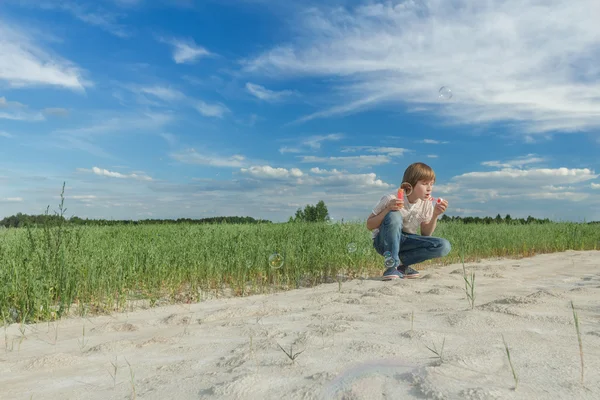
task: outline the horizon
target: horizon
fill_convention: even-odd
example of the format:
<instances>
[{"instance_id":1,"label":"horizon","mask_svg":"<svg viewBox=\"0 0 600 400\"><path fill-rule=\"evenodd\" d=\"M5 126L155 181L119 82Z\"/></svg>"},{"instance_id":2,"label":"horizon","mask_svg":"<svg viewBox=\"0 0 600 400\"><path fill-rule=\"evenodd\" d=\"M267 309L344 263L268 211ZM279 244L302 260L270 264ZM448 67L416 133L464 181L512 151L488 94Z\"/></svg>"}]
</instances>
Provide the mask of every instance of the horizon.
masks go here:
<instances>
[{"instance_id":1,"label":"horizon","mask_svg":"<svg viewBox=\"0 0 600 400\"><path fill-rule=\"evenodd\" d=\"M289 4L267 0L175 0L102 0L97 3L6 0L0 7L0 219L20 213L37 216L58 206L63 181L68 214L84 219L138 220L191 218L198 219L238 215L284 223L299 209L323 200L334 220L365 220L383 195L395 192L408 165L421 160L437 172L433 195L449 200L448 217L505 216L579 222L600 221L600 160L600 53L598 49L600 1L584 0L578 9L565 0L544 4L531 0L485 4L472 0L379 1L303 0Z\"/></svg>"}]
</instances>

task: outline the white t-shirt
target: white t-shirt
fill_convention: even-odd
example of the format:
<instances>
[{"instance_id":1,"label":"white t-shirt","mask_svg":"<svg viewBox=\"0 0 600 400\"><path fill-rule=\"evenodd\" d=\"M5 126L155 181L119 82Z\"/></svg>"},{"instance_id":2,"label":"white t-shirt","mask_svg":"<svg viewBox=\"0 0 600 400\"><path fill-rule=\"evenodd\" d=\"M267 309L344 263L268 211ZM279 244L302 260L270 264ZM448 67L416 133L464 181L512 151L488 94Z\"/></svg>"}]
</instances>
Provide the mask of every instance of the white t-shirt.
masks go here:
<instances>
[{"instance_id":1,"label":"white t-shirt","mask_svg":"<svg viewBox=\"0 0 600 400\"><path fill-rule=\"evenodd\" d=\"M433 205L431 201L424 201L419 199L414 203L411 204L405 196L404 204L404 208L395 212L400 212L403 217L403 232L416 234L422 222L429 223L433 215ZM373 215L377 215L383 211L387 203L392 199L396 199L398 195L394 194L388 194L383 196L372 211ZM377 228L372 230L372 240L376 237L380 229Z\"/></svg>"}]
</instances>

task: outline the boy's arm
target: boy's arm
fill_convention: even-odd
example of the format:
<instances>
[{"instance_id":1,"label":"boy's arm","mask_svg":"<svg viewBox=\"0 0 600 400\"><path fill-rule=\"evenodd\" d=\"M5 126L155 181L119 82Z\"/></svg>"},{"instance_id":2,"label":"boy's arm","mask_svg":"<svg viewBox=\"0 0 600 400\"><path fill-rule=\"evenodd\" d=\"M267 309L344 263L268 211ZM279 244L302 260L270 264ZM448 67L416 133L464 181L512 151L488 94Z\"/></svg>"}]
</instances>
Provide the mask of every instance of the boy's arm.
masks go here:
<instances>
[{"instance_id":1,"label":"boy's arm","mask_svg":"<svg viewBox=\"0 0 600 400\"><path fill-rule=\"evenodd\" d=\"M431 219L428 223L421 223L421 235L424 236L431 236L433 233L436 227L437 223L437 219L439 215L440 214L436 215L434 211L434 214Z\"/></svg>"},{"instance_id":2,"label":"boy's arm","mask_svg":"<svg viewBox=\"0 0 600 400\"><path fill-rule=\"evenodd\" d=\"M421 223L421 236L431 236L435 230L437 223L438 217L445 212L448 204L446 200L443 200L441 204L434 207L433 211L433 215L431 219L428 223Z\"/></svg>"},{"instance_id":3,"label":"boy's arm","mask_svg":"<svg viewBox=\"0 0 600 400\"><path fill-rule=\"evenodd\" d=\"M377 228L380 226L383 221L389 210L385 209L383 211L378 214L373 214L373 213L368 217L366 225L368 230L372 231L372 230Z\"/></svg>"}]
</instances>

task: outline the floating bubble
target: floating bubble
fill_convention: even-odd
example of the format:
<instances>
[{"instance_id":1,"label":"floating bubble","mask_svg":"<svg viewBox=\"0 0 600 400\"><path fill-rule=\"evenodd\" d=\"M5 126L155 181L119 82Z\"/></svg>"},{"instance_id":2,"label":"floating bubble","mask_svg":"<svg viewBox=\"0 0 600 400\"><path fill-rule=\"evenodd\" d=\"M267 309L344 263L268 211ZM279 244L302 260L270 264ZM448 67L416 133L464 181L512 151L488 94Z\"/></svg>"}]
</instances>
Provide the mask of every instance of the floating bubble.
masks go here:
<instances>
[{"instance_id":1,"label":"floating bubble","mask_svg":"<svg viewBox=\"0 0 600 400\"><path fill-rule=\"evenodd\" d=\"M385 259L384 264L387 267L385 268L390 268L394 266L395 262L395 260L393 258L389 257Z\"/></svg>"},{"instance_id":2,"label":"floating bubble","mask_svg":"<svg viewBox=\"0 0 600 400\"><path fill-rule=\"evenodd\" d=\"M452 98L452 92L450 88L443 86L439 89L439 98L444 100L448 100Z\"/></svg>"},{"instance_id":3,"label":"floating bubble","mask_svg":"<svg viewBox=\"0 0 600 400\"><path fill-rule=\"evenodd\" d=\"M376 391L380 398L403 399L419 399L419 395L415 393L414 386L415 377L423 375L418 366L402 362L398 360L379 360L357 365L345 371L324 387L320 394L320 399L333 400L368 398Z\"/></svg>"},{"instance_id":4,"label":"floating bubble","mask_svg":"<svg viewBox=\"0 0 600 400\"><path fill-rule=\"evenodd\" d=\"M269 258L269 263L272 269L278 269L282 267L284 262L284 257L277 253L273 253Z\"/></svg>"},{"instance_id":5,"label":"floating bubble","mask_svg":"<svg viewBox=\"0 0 600 400\"><path fill-rule=\"evenodd\" d=\"M330 217L326 220L326 224L330 226L334 224L335 222L334 218Z\"/></svg>"},{"instance_id":6,"label":"floating bubble","mask_svg":"<svg viewBox=\"0 0 600 400\"><path fill-rule=\"evenodd\" d=\"M349 253L354 253L357 249L357 245L354 243L350 243L347 245L347 249Z\"/></svg>"},{"instance_id":7,"label":"floating bubble","mask_svg":"<svg viewBox=\"0 0 600 400\"><path fill-rule=\"evenodd\" d=\"M383 254L384 258L390 258L392 254L391 253L390 251L387 251Z\"/></svg>"}]
</instances>

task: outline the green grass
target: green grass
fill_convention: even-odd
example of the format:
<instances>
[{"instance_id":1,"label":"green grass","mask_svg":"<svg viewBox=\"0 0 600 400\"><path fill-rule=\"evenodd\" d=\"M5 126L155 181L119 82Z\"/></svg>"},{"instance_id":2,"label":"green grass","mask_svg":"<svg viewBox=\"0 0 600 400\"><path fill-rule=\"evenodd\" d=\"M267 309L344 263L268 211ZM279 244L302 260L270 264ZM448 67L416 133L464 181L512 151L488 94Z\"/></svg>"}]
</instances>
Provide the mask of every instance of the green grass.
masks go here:
<instances>
[{"instance_id":1,"label":"green grass","mask_svg":"<svg viewBox=\"0 0 600 400\"><path fill-rule=\"evenodd\" d=\"M193 302L202 300L203 295L229 293L235 295L246 295L309 286L324 282L334 282L341 270L351 277L367 274L380 277L383 268L383 258L374 251L369 233L364 223L348 224L332 224L297 223L293 224L228 225L154 225L97 227L65 226L49 228L7 229L0 232L0 318L8 322L52 320L69 312L92 313L122 310L130 300L143 299L152 304L168 302ZM439 223L435 235L448 239L454 247L449 255L420 265L421 269L428 265L460 262L458 243L463 243L465 262L494 257L520 257L569 249L586 250L597 249L600 241L600 225L561 223L538 225L477 225L457 223ZM283 267L271 269L268 260L272 253L280 253L284 258ZM356 243L356 251L348 252L348 243Z\"/></svg>"}]
</instances>

